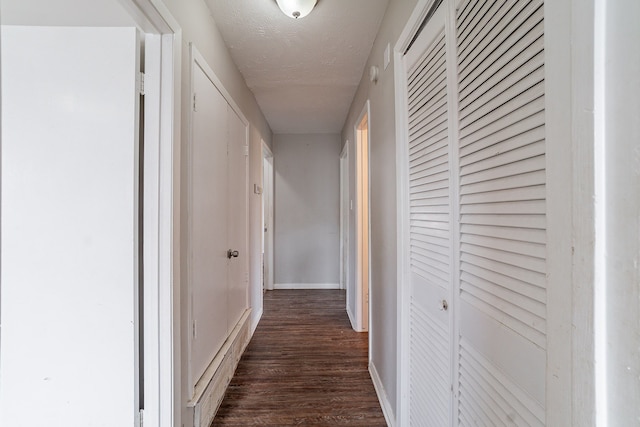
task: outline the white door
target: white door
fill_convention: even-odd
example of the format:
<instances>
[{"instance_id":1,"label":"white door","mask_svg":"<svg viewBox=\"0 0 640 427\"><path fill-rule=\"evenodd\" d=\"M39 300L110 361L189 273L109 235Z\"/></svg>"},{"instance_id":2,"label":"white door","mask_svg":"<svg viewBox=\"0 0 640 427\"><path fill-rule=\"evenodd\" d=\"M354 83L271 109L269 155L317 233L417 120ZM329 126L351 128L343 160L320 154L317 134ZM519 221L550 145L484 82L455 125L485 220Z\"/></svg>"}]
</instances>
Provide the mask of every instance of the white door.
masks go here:
<instances>
[{"instance_id":1,"label":"white door","mask_svg":"<svg viewBox=\"0 0 640 427\"><path fill-rule=\"evenodd\" d=\"M545 424L546 336L546 238L543 19L542 1L531 0L478 2L470 0L455 6L446 0L435 11L405 57L408 105L409 237L409 327L408 414L411 425L516 425L539 426Z\"/></svg>"},{"instance_id":2,"label":"white door","mask_svg":"<svg viewBox=\"0 0 640 427\"><path fill-rule=\"evenodd\" d=\"M190 241L189 268L191 296L191 378L193 385L199 379L226 339L228 310L227 297L227 249L227 191L227 102L201 67L195 65L193 73L193 86L196 96L192 117L192 141L190 149L189 235Z\"/></svg>"},{"instance_id":3,"label":"white door","mask_svg":"<svg viewBox=\"0 0 640 427\"><path fill-rule=\"evenodd\" d=\"M447 68L445 28L446 8L442 3L405 57L405 68L407 72L409 155L408 161L409 185L410 267L409 310L409 326L411 333L409 355L410 425L439 427L451 425L452 415L452 317L448 308L453 290L452 231L452 210L450 192L450 137L448 117Z\"/></svg>"},{"instance_id":4,"label":"white door","mask_svg":"<svg viewBox=\"0 0 640 427\"><path fill-rule=\"evenodd\" d=\"M231 332L248 305L248 240L247 230L248 222L247 209L248 187L247 182L248 160L247 127L240 118L233 110L231 106L227 104L227 120L228 138L227 142L228 158L227 203L228 214L227 233L227 240L228 250L231 250L231 256L228 260L228 303L227 333Z\"/></svg>"},{"instance_id":5,"label":"white door","mask_svg":"<svg viewBox=\"0 0 640 427\"><path fill-rule=\"evenodd\" d=\"M138 177L137 86L138 41L136 28L42 27L2 27L2 108L1 271L0 426L62 425L133 426L136 413L136 351L137 237Z\"/></svg>"},{"instance_id":6,"label":"white door","mask_svg":"<svg viewBox=\"0 0 640 427\"><path fill-rule=\"evenodd\" d=\"M188 270L191 304L189 336L190 350L191 388L197 383L220 349L248 306L248 159L248 132L246 119L241 118L225 96L226 92L200 54L193 48L192 85L192 130L189 158L188 176L189 196L188 222L189 226L189 266Z\"/></svg>"}]
</instances>

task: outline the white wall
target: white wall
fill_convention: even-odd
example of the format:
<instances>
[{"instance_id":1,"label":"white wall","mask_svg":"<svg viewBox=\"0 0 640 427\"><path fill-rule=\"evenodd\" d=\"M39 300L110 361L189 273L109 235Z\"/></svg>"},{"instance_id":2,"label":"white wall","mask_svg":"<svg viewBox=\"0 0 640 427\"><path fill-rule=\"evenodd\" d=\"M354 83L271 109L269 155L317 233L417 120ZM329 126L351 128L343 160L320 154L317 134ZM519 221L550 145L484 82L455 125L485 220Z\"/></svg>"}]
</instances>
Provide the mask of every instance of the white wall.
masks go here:
<instances>
[{"instance_id":1,"label":"white wall","mask_svg":"<svg viewBox=\"0 0 640 427\"><path fill-rule=\"evenodd\" d=\"M89 2L82 0L31 0L27 1L21 0L2 0L1 5L0 22L5 25L54 26L134 26L135 22L120 3L114 0L97 0Z\"/></svg>"},{"instance_id":2,"label":"white wall","mask_svg":"<svg viewBox=\"0 0 640 427\"><path fill-rule=\"evenodd\" d=\"M294 284L313 285L339 285L339 263L340 253L339 230L339 206L340 186L339 159L340 153L339 134L291 134L289 135L274 135L275 201L275 286L281 287Z\"/></svg>"},{"instance_id":3,"label":"white wall","mask_svg":"<svg viewBox=\"0 0 640 427\"><path fill-rule=\"evenodd\" d=\"M0 424L4 426L122 426L133 425L136 409L137 247L137 93L135 84L137 55L136 28L2 27L2 170L1 275Z\"/></svg>"},{"instance_id":4,"label":"white wall","mask_svg":"<svg viewBox=\"0 0 640 427\"><path fill-rule=\"evenodd\" d=\"M639 404L640 341L639 298L640 293L639 194L640 130L637 119L640 114L640 56L632 45L640 36L638 23L640 8L636 1L605 2L590 0L577 2L548 2L545 7L545 54L547 111L548 239L547 251L548 283L548 362L547 389L556 391L547 401L549 425L626 425L637 421Z\"/></svg>"},{"instance_id":5,"label":"white wall","mask_svg":"<svg viewBox=\"0 0 640 427\"><path fill-rule=\"evenodd\" d=\"M374 44L342 132L342 142L349 140L351 153L355 153L354 127L367 99L370 99L370 181L371 195L370 204L371 250L370 305L371 313L369 330L371 346L371 362L380 377L382 387L392 411L396 411L397 313L396 196L395 100L393 59L385 71L383 64L384 50L390 42L391 52L417 1L390 1ZM350 253L355 254L355 217L352 210L350 221ZM350 182L351 194L355 196L355 156L350 156ZM377 65L381 71L376 85L369 81L368 70L371 65ZM350 283L355 282L355 255L350 256ZM395 414L389 414L393 419Z\"/></svg>"},{"instance_id":6,"label":"white wall","mask_svg":"<svg viewBox=\"0 0 640 427\"><path fill-rule=\"evenodd\" d=\"M182 144L183 150L188 140L190 102L189 69L190 64L189 53L189 43L193 43L241 110L250 123L249 140L250 151L249 156L249 184L251 189L254 183L261 183L261 139L271 146L271 131L252 93L234 64L210 11L203 0L162 0L182 29ZM249 272L250 276L250 304L253 310L253 324L258 321L257 315L262 312L262 295L260 279L261 265L261 247L260 243L261 217L261 197L250 191L249 202L250 226L249 234L250 262ZM182 240L181 269L181 306L180 313L182 357L182 368L186 373L186 335L188 326L187 309L188 292L185 266L186 259L184 251L186 247L184 240ZM191 412L186 410L186 403L192 396L183 381L181 409L184 425L192 425ZM184 169L186 159L183 154L182 159L181 194L186 194ZM182 214L180 228L186 230L186 215ZM186 210L184 197L181 204ZM187 236L181 233L182 239Z\"/></svg>"},{"instance_id":7,"label":"white wall","mask_svg":"<svg viewBox=\"0 0 640 427\"><path fill-rule=\"evenodd\" d=\"M596 39L596 123L602 126L597 143L602 150L596 158L596 240L600 240L602 257L596 265L596 385L597 421L603 425L626 425L640 422L640 123L640 51L637 46L640 35L640 3L635 0L606 2L606 11L597 10ZM608 412L602 414L605 404Z\"/></svg>"}]
</instances>

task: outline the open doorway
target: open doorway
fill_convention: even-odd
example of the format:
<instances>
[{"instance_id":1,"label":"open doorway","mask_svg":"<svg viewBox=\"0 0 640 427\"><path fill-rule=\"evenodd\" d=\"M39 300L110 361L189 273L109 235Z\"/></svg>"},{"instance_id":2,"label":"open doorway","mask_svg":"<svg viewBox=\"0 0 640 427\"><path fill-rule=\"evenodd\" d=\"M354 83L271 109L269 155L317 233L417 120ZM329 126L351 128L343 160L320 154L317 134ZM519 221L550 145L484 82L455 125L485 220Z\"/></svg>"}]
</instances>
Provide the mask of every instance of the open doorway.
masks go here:
<instances>
[{"instance_id":1,"label":"open doorway","mask_svg":"<svg viewBox=\"0 0 640 427\"><path fill-rule=\"evenodd\" d=\"M369 102L368 100L355 127L356 165L356 231L356 330L364 332L369 330L369 281L370 274L369 261L369 237L370 233L369 220Z\"/></svg>"},{"instance_id":2,"label":"open doorway","mask_svg":"<svg viewBox=\"0 0 640 427\"><path fill-rule=\"evenodd\" d=\"M263 269L262 282L264 291L274 289L274 240L273 236L274 226L274 181L273 154L265 142L262 140L263 166L263 181L262 204L262 223L263 227L262 240L262 263Z\"/></svg>"}]
</instances>

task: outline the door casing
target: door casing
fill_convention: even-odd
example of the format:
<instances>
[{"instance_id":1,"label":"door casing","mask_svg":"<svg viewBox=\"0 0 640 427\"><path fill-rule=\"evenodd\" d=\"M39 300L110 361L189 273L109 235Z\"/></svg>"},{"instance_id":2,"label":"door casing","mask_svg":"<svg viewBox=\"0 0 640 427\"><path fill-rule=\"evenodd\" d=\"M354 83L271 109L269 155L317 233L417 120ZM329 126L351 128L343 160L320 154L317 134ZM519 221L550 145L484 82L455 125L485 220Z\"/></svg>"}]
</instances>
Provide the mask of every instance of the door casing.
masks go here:
<instances>
[{"instance_id":1,"label":"door casing","mask_svg":"<svg viewBox=\"0 0 640 427\"><path fill-rule=\"evenodd\" d=\"M355 257L356 265L355 302L356 310L354 314L356 318L355 330L362 332L369 330L370 307L369 298L371 270L370 265L370 237L371 233L369 213L370 209L369 149L370 139L370 103L368 99L354 128L356 152L355 158L356 164L356 201L355 206L356 224L356 252Z\"/></svg>"},{"instance_id":2,"label":"door casing","mask_svg":"<svg viewBox=\"0 0 640 427\"><path fill-rule=\"evenodd\" d=\"M272 151L264 141L262 141L263 175L263 187L262 196L263 200L262 209L263 215L262 226L267 229L261 233L262 237L263 257L264 268L263 272L264 276L263 281L265 290L274 290L274 190L274 170L273 165L274 159Z\"/></svg>"}]
</instances>

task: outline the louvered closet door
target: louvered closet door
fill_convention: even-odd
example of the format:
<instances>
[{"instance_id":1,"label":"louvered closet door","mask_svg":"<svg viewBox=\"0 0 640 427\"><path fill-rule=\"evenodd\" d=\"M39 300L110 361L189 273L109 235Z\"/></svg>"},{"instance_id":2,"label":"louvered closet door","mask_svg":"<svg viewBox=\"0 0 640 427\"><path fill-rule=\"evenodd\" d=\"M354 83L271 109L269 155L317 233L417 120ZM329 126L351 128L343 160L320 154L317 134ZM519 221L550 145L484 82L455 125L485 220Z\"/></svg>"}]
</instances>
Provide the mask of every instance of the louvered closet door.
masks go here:
<instances>
[{"instance_id":1,"label":"louvered closet door","mask_svg":"<svg viewBox=\"0 0 640 427\"><path fill-rule=\"evenodd\" d=\"M416 426L448 426L451 421L451 327L450 312L441 309L441 302L450 300L451 289L451 244L450 171L446 52L445 39L445 7L441 5L404 58L407 72L409 153L410 277L410 326L409 383L410 393L409 410L410 424Z\"/></svg>"},{"instance_id":2,"label":"louvered closet door","mask_svg":"<svg viewBox=\"0 0 640 427\"><path fill-rule=\"evenodd\" d=\"M460 277L458 386L459 390L458 416L460 425L499 426L503 425L538 426L545 424L546 306L545 273L545 167L543 9L542 1L481 1L469 0L459 6L456 18L458 67L460 207Z\"/></svg>"}]
</instances>

